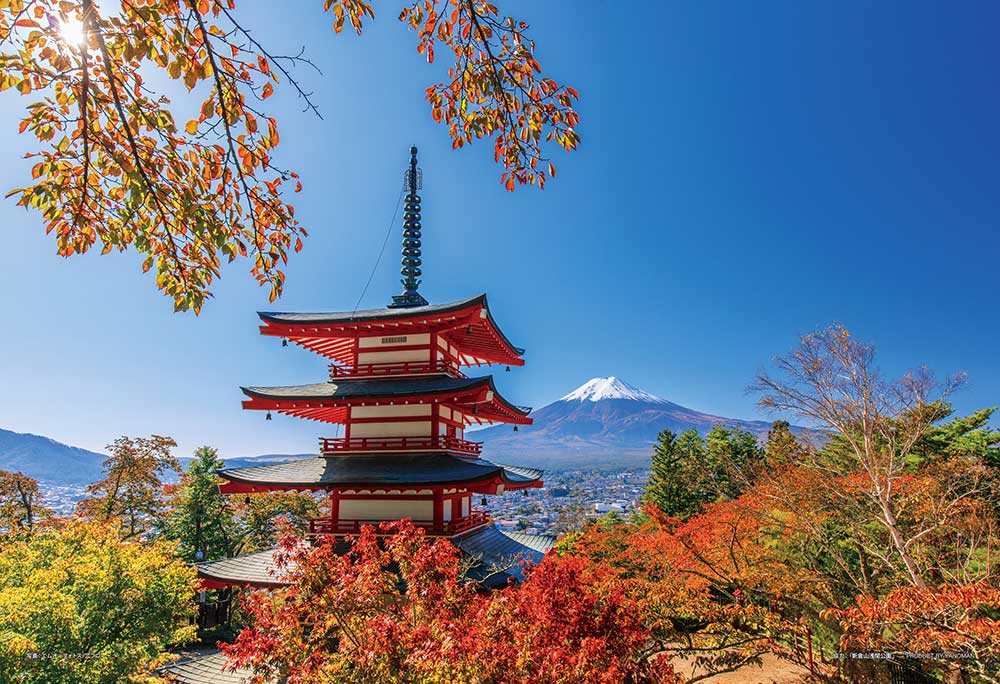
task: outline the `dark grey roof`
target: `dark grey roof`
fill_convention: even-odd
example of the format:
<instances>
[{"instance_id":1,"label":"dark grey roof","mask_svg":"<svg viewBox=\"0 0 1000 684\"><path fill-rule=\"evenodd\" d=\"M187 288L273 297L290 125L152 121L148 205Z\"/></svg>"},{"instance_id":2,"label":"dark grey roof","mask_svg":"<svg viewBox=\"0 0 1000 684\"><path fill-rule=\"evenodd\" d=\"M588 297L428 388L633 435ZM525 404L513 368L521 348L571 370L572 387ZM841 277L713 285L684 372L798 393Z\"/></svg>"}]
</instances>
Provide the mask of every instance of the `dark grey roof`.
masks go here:
<instances>
[{"instance_id":1,"label":"dark grey roof","mask_svg":"<svg viewBox=\"0 0 1000 684\"><path fill-rule=\"evenodd\" d=\"M344 312L302 313L270 312L258 312L259 317L265 321L278 323L291 324L313 323L317 324L336 323L346 323L387 319L417 317L430 314L439 314L461 309L481 303L486 306L486 294L481 294L469 299L451 303L402 308L383 308Z\"/></svg>"},{"instance_id":2,"label":"dark grey roof","mask_svg":"<svg viewBox=\"0 0 1000 684\"><path fill-rule=\"evenodd\" d=\"M283 571L277 568L273 557L274 549L264 551L223 560L199 563L195 565L199 576L206 579L243 584L274 587L283 585L281 578Z\"/></svg>"},{"instance_id":3,"label":"dark grey roof","mask_svg":"<svg viewBox=\"0 0 1000 684\"><path fill-rule=\"evenodd\" d=\"M501 464L496 464L503 469L505 477L512 482L524 481L523 482L538 480L544 475L544 469L532 468L517 466L512 466Z\"/></svg>"},{"instance_id":4,"label":"dark grey roof","mask_svg":"<svg viewBox=\"0 0 1000 684\"><path fill-rule=\"evenodd\" d=\"M241 387L242 391L249 397L277 400L350 400L355 399L401 397L453 392L482 387L487 387L494 393L494 397L513 411L525 415L531 412L530 408L513 405L501 396L495 387L492 376L473 378L456 378L448 376L430 376L410 378L392 378L373 380L349 380L293 386L261 387Z\"/></svg>"},{"instance_id":5,"label":"dark grey roof","mask_svg":"<svg viewBox=\"0 0 1000 684\"><path fill-rule=\"evenodd\" d=\"M525 559L536 565L555 543L555 537L548 535L535 535L502 531L494 525L490 525L450 540L466 556L474 560L475 564L466 575L471 579L481 581L488 587L497 587L505 585L512 579L519 581L523 579L523 568L518 562ZM275 587L284 585L268 571L275 567L272 550L225 560L196 565L200 577L236 583Z\"/></svg>"},{"instance_id":6,"label":"dark grey roof","mask_svg":"<svg viewBox=\"0 0 1000 684\"><path fill-rule=\"evenodd\" d=\"M257 312L262 321L283 324L338 324L398 319L448 313L481 304L487 312L487 320L503 341L519 356L524 354L525 350L512 344L496 323L489 309L486 293L467 299L452 303L412 307L394 308L387 307L349 312L298 313L278 312Z\"/></svg>"},{"instance_id":7,"label":"dark grey roof","mask_svg":"<svg viewBox=\"0 0 1000 684\"><path fill-rule=\"evenodd\" d=\"M458 378L447 376L430 376L425 377L366 380L344 380L295 386L261 387L245 387L241 388L247 396L275 399L343 399L393 397L465 390L487 385L492 388L492 378L488 376L476 378Z\"/></svg>"},{"instance_id":8,"label":"dark grey roof","mask_svg":"<svg viewBox=\"0 0 1000 684\"><path fill-rule=\"evenodd\" d=\"M507 484L522 484L540 479L543 470L524 468L507 468L481 459L463 458L439 452L435 453L406 453L365 456L325 456L276 464L245 468L226 469L219 472L223 478L235 482L250 484L309 487L337 486L410 485L415 486L453 484L479 481L499 475Z\"/></svg>"},{"instance_id":9,"label":"dark grey roof","mask_svg":"<svg viewBox=\"0 0 1000 684\"><path fill-rule=\"evenodd\" d=\"M549 535L535 535L501 531L496 525L492 525L456 538L451 541L467 556L479 562L466 574L470 579L481 581L489 587L498 587L507 584L510 579L521 581L523 577L523 567L519 561L528 561L533 564L538 564L554 544L557 538Z\"/></svg>"},{"instance_id":10,"label":"dark grey roof","mask_svg":"<svg viewBox=\"0 0 1000 684\"><path fill-rule=\"evenodd\" d=\"M213 650L190 655L185 655L181 659L162 668L159 672L182 684L247 684L253 672L249 669L241 669L233 671L223 671L227 660L226 656L217 650Z\"/></svg>"}]
</instances>

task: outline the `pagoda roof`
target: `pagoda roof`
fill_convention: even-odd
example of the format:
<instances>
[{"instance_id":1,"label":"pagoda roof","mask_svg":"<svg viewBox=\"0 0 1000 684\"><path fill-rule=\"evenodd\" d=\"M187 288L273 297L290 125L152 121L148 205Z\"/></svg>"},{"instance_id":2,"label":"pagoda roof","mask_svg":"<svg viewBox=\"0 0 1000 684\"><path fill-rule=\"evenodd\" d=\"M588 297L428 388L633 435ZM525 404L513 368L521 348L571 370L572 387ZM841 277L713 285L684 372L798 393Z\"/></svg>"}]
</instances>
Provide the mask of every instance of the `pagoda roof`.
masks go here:
<instances>
[{"instance_id":1,"label":"pagoda roof","mask_svg":"<svg viewBox=\"0 0 1000 684\"><path fill-rule=\"evenodd\" d=\"M222 493L240 493L278 489L371 488L388 489L413 489L434 486L491 483L493 490L498 483L510 489L540 486L542 470L498 465L481 459L458 457L438 452L426 453L383 454L367 456L325 456L262 466L221 470L218 474L229 482L219 486Z\"/></svg>"},{"instance_id":2,"label":"pagoda roof","mask_svg":"<svg viewBox=\"0 0 1000 684\"><path fill-rule=\"evenodd\" d=\"M452 543L466 556L478 562L466 573L470 579L484 582L489 588L496 588L507 585L510 579L524 581L523 567L519 561L527 560L534 564L541 562L542 558L555 545L556 537L549 535L537 535L503 531L494 525L489 525L476 532L453 539Z\"/></svg>"},{"instance_id":3,"label":"pagoda roof","mask_svg":"<svg viewBox=\"0 0 1000 684\"><path fill-rule=\"evenodd\" d=\"M252 669L239 669L230 671L225 669L228 659L226 655L214 649L203 653L185 655L180 659L161 668L158 672L168 678L168 680L180 684L249 684L254 673ZM275 682L278 680L266 680Z\"/></svg>"},{"instance_id":4,"label":"pagoda roof","mask_svg":"<svg viewBox=\"0 0 1000 684\"><path fill-rule=\"evenodd\" d=\"M261 587L278 587L288 584L282 580L283 571L277 567L274 557L274 549L216 561L198 563L195 565L199 577L217 584L237 584Z\"/></svg>"},{"instance_id":5,"label":"pagoda roof","mask_svg":"<svg viewBox=\"0 0 1000 684\"><path fill-rule=\"evenodd\" d=\"M242 402L245 409L274 410L290 415L334 423L342 422L347 418L347 405L384 404L399 403L408 399L446 400L473 407L477 422L498 422L530 424L530 408L517 406L504 399L496 390L492 377L458 378L447 376L423 376L372 380L348 380L293 386L261 387L241 387L242 391L251 399Z\"/></svg>"},{"instance_id":6,"label":"pagoda roof","mask_svg":"<svg viewBox=\"0 0 1000 684\"><path fill-rule=\"evenodd\" d=\"M479 562L467 573L470 579L482 581L490 588L506 585L512 578L518 581L523 580L523 569L517 561L523 558L537 564L555 543L555 537L548 535L535 535L502 531L494 525L490 525L450 540L462 553ZM287 582L280 581L269 569L276 566L273 557L276 549L224 560L197 564L198 576L214 585L229 584L269 587L285 586Z\"/></svg>"},{"instance_id":7,"label":"pagoda roof","mask_svg":"<svg viewBox=\"0 0 1000 684\"><path fill-rule=\"evenodd\" d=\"M388 307L347 312L307 313L257 312L264 324L260 329L262 334L284 337L306 348L342 363L348 363L352 361L358 334L400 334L430 332L444 333L460 352L464 365L477 365L493 363L522 366L524 350L512 344L497 325L489 310L486 295L481 295L453 303L399 308Z\"/></svg>"}]
</instances>

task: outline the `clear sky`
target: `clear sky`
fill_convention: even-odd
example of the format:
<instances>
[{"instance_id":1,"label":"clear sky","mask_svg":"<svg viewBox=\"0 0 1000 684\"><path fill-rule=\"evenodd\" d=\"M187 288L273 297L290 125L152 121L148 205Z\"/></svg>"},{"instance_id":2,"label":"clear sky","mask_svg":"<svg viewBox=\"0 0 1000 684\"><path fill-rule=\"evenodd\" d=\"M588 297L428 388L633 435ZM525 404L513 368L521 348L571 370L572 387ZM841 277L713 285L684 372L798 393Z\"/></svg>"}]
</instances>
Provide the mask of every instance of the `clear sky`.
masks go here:
<instances>
[{"instance_id":1,"label":"clear sky","mask_svg":"<svg viewBox=\"0 0 1000 684\"><path fill-rule=\"evenodd\" d=\"M201 444L217 445L225 456L310 452L332 426L241 410L239 385L291 384L325 379L325 360L257 333L257 310L351 310L378 254L398 194L410 144L418 144L424 177L424 296L441 303L488 291L495 316L512 341L528 349L526 367L499 377L502 392L515 403L541 406L596 375L613 375L675 402L729 417L760 417L744 388L771 355L791 349L799 335L835 319L878 345L886 371L924 363L943 372L968 371L971 383L955 400L961 411L1000 403L998 298L1000 5L992 2L602 2L578 0L507 3L532 26L545 71L580 90L582 148L573 155L552 151L560 174L545 190L504 191L487 142L452 153L446 131L432 122L422 93L445 65L428 66L414 50L415 38L396 22L397 4L378 2L379 19L362 38L335 35L317 0L275 14L272 2L240 0L247 22L275 52L295 52L303 43L325 75L301 74L315 93L325 120L307 115L287 90L271 98L281 122L280 162L301 172L306 189L296 199L298 214L312 235L289 266L285 298L272 306L241 264L226 269L202 315L174 314L134 255L58 258L37 214L0 202L4 246L0 251L0 425L97 450L120 434L169 434L180 442L182 456ZM0 100L3 188L17 187L30 176L20 156L32 141L15 133L25 99L8 91ZM398 289L399 221L362 306L383 306Z\"/></svg>"}]
</instances>

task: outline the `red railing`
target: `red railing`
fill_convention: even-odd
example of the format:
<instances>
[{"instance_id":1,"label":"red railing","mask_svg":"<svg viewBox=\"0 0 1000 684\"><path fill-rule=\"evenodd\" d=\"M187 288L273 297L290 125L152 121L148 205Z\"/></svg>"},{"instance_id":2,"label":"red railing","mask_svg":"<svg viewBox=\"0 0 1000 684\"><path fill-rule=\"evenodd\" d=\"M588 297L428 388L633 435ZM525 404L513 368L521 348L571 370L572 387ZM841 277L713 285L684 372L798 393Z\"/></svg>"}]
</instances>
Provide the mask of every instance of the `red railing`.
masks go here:
<instances>
[{"instance_id":1,"label":"red railing","mask_svg":"<svg viewBox=\"0 0 1000 684\"><path fill-rule=\"evenodd\" d=\"M451 451L472 454L480 454L482 449L482 443L448 436L411 436L407 437L373 437L351 438L320 438L320 452L325 454L360 451L405 451L445 449Z\"/></svg>"},{"instance_id":2,"label":"red railing","mask_svg":"<svg viewBox=\"0 0 1000 684\"><path fill-rule=\"evenodd\" d=\"M437 373L446 373L454 377L466 378L457 366L446 360L441 359L434 361L397 362L361 364L354 366L343 366L335 364L330 364L329 368L331 380L347 378L388 376Z\"/></svg>"},{"instance_id":3,"label":"red railing","mask_svg":"<svg viewBox=\"0 0 1000 684\"><path fill-rule=\"evenodd\" d=\"M469 515L437 525L432 521L412 520L413 524L426 530L428 534L451 536L463 533L487 524L491 522L489 515L483 511L473 511ZM339 520L335 522L329 518L318 518L308 520L309 534L318 534L352 535L359 534L362 526L367 525L377 525L381 521L369 520Z\"/></svg>"}]
</instances>

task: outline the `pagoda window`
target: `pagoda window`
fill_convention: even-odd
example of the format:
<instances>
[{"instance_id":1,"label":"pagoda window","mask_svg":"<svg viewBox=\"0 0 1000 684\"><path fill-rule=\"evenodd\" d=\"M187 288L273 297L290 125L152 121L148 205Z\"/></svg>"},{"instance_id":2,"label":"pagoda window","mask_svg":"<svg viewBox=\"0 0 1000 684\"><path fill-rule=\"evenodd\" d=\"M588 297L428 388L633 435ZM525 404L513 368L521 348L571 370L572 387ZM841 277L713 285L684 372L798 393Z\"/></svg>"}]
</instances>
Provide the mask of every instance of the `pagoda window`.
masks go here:
<instances>
[{"instance_id":1,"label":"pagoda window","mask_svg":"<svg viewBox=\"0 0 1000 684\"><path fill-rule=\"evenodd\" d=\"M359 348L364 349L374 348L388 346L392 347L399 346L429 346L431 341L429 332L428 333L418 334L395 336L381 336L363 337L359 338Z\"/></svg>"}]
</instances>

